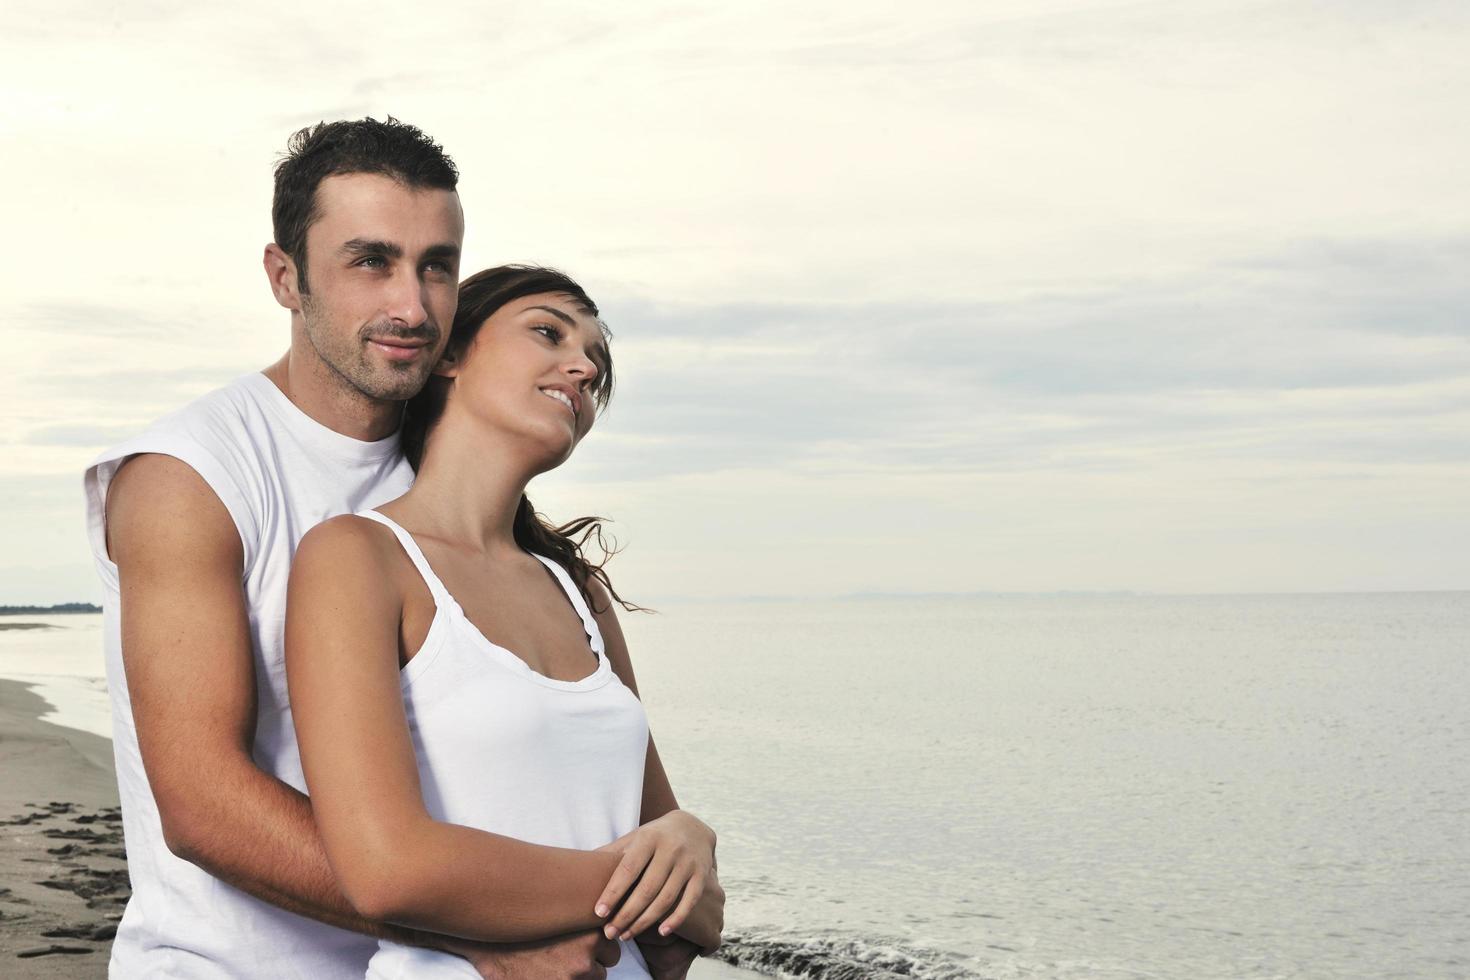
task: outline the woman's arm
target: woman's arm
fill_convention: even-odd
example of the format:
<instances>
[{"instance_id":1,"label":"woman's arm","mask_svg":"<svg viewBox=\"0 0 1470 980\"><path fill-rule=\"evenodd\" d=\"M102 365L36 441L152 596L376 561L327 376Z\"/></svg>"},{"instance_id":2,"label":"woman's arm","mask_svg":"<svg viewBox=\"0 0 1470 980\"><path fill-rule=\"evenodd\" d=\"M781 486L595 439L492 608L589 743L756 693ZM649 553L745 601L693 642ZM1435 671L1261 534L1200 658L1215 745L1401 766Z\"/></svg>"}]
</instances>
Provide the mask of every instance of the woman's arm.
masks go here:
<instances>
[{"instance_id":1,"label":"woman's arm","mask_svg":"<svg viewBox=\"0 0 1470 980\"><path fill-rule=\"evenodd\" d=\"M613 671L630 691L641 699L625 637L606 588L596 578L588 578L588 590L593 602L593 615L603 640L604 650ZM677 801L653 739L650 734L646 757L640 822L646 824L678 808Z\"/></svg>"},{"instance_id":2,"label":"woman's arm","mask_svg":"<svg viewBox=\"0 0 1470 980\"><path fill-rule=\"evenodd\" d=\"M364 917L476 940L502 942L532 940L600 926L603 919L594 910L603 886L620 862L617 854L532 845L499 835L433 820L424 805L399 685L398 639L402 602L394 577L397 543L364 518L336 518L309 532L298 547L291 575L286 630L286 661L291 703L311 805L332 868L348 900Z\"/></svg>"},{"instance_id":3,"label":"woman's arm","mask_svg":"<svg viewBox=\"0 0 1470 980\"><path fill-rule=\"evenodd\" d=\"M719 947L723 921L724 892L716 875L716 833L694 815L680 809L651 734L646 757L641 815L642 827L606 847L624 858L598 901L599 910L608 907L642 873L642 879L622 908L608 923L605 930L610 937L627 938L638 935L658 924L660 935L679 934L709 952ZM611 668L636 697L639 693L627 644L607 590L594 578L587 583L593 602L593 611ZM682 880L651 858L656 848L671 855L671 870L680 859L685 863ZM666 900L679 902L671 914L650 914L652 909Z\"/></svg>"}]
</instances>

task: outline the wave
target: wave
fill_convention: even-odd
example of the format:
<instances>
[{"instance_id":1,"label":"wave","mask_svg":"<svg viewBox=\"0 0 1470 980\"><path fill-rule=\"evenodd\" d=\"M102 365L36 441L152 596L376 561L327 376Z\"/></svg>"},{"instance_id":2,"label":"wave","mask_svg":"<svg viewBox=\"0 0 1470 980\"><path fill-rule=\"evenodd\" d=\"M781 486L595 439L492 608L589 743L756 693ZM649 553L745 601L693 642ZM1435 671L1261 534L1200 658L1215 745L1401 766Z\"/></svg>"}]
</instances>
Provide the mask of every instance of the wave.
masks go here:
<instances>
[{"instance_id":1,"label":"wave","mask_svg":"<svg viewBox=\"0 0 1470 980\"><path fill-rule=\"evenodd\" d=\"M984 980L974 959L886 940L877 941L856 937L801 937L776 934L726 933L723 944L713 957L731 965L787 980L888 980L893 977L913 980Z\"/></svg>"}]
</instances>

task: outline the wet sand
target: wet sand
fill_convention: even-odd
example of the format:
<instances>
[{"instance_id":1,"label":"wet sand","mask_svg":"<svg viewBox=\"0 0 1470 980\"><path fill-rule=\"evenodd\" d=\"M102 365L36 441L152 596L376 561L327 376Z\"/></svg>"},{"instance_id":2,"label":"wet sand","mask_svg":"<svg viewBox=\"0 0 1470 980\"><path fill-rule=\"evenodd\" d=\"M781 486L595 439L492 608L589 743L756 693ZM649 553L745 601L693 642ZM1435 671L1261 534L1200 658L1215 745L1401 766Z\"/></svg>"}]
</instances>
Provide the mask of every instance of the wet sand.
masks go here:
<instances>
[{"instance_id":1,"label":"wet sand","mask_svg":"<svg viewBox=\"0 0 1470 980\"><path fill-rule=\"evenodd\" d=\"M39 720L50 707L24 683L0 679L0 867L0 974L12 980L65 977L83 980L105 977L110 942L129 892L109 740Z\"/></svg>"}]
</instances>

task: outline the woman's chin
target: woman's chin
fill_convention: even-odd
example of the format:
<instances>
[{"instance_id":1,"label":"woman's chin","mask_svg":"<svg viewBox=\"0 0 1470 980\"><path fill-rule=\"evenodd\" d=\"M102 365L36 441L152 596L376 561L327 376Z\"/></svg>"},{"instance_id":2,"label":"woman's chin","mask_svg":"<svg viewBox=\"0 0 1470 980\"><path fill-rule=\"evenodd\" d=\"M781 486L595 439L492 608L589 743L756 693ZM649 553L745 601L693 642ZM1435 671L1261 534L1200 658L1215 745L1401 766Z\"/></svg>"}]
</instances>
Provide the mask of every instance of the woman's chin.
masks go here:
<instances>
[{"instance_id":1,"label":"woman's chin","mask_svg":"<svg viewBox=\"0 0 1470 980\"><path fill-rule=\"evenodd\" d=\"M553 434L546 434L537 441L537 451L534 463L537 472L545 472L561 465L572 456L578 441L569 431Z\"/></svg>"}]
</instances>

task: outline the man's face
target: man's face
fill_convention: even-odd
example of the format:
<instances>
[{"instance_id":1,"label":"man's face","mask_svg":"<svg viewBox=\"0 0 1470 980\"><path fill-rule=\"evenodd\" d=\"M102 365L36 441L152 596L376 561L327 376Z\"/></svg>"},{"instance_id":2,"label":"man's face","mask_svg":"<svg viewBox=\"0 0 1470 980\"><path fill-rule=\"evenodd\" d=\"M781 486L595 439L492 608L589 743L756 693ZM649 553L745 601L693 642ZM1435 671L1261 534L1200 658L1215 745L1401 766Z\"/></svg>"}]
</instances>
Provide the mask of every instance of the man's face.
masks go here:
<instances>
[{"instance_id":1,"label":"man's face","mask_svg":"<svg viewBox=\"0 0 1470 980\"><path fill-rule=\"evenodd\" d=\"M456 308L459 265L464 220L456 192L409 187L385 175L354 173L324 178L316 192L317 216L306 235L307 280L311 293L301 295L301 314L307 340L319 359L349 387L374 400L402 401L419 392L445 345Z\"/></svg>"}]
</instances>

